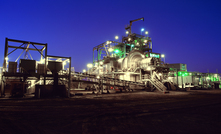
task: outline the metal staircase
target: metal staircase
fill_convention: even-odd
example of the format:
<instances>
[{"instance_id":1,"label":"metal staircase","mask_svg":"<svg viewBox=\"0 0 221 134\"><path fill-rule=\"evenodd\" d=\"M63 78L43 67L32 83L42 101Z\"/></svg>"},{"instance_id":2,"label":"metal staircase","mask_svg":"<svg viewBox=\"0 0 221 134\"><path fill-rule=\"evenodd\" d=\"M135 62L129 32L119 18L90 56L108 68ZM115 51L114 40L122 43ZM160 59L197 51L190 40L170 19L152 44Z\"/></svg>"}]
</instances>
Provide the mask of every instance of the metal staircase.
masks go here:
<instances>
[{"instance_id":1,"label":"metal staircase","mask_svg":"<svg viewBox=\"0 0 221 134\"><path fill-rule=\"evenodd\" d=\"M155 86L156 88L157 89L162 92L167 92L167 89L162 82L161 82L155 78L151 79L153 80L149 79L148 81L152 83L151 84Z\"/></svg>"},{"instance_id":2,"label":"metal staircase","mask_svg":"<svg viewBox=\"0 0 221 134\"><path fill-rule=\"evenodd\" d=\"M160 78L156 72L154 72L152 78L147 80L150 82L152 82L150 83L156 87L156 89L157 89L162 92L168 92L167 89L168 88L164 86L164 84L158 79Z\"/></svg>"}]
</instances>

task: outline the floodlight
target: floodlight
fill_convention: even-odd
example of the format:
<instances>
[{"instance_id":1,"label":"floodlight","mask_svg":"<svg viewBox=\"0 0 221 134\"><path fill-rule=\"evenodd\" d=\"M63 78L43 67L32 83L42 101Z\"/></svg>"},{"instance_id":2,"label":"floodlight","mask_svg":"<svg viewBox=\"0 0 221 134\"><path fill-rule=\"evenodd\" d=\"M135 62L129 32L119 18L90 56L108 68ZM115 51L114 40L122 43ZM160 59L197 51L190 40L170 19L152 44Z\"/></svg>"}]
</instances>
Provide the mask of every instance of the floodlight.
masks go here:
<instances>
[{"instance_id":1,"label":"floodlight","mask_svg":"<svg viewBox=\"0 0 221 134\"><path fill-rule=\"evenodd\" d=\"M115 38L117 41L119 37L117 36L115 36Z\"/></svg>"}]
</instances>

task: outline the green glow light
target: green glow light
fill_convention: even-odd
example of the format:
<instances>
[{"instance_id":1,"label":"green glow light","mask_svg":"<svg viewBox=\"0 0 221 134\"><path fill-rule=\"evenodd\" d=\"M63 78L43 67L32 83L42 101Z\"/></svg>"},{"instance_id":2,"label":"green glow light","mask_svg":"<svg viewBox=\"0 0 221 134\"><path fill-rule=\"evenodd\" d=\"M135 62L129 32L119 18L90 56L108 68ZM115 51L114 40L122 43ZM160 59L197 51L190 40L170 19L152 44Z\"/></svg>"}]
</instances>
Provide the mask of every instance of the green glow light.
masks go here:
<instances>
[{"instance_id":1,"label":"green glow light","mask_svg":"<svg viewBox=\"0 0 221 134\"><path fill-rule=\"evenodd\" d=\"M156 54L150 53L150 57L160 58L158 57L160 57L159 54Z\"/></svg>"},{"instance_id":2,"label":"green glow light","mask_svg":"<svg viewBox=\"0 0 221 134\"><path fill-rule=\"evenodd\" d=\"M132 44L131 47L134 47L134 44Z\"/></svg>"},{"instance_id":3,"label":"green glow light","mask_svg":"<svg viewBox=\"0 0 221 134\"><path fill-rule=\"evenodd\" d=\"M115 49L114 52L117 54L121 52L119 49Z\"/></svg>"},{"instance_id":4,"label":"green glow light","mask_svg":"<svg viewBox=\"0 0 221 134\"><path fill-rule=\"evenodd\" d=\"M178 76L189 76L189 73L186 71L179 71L178 74Z\"/></svg>"}]
</instances>

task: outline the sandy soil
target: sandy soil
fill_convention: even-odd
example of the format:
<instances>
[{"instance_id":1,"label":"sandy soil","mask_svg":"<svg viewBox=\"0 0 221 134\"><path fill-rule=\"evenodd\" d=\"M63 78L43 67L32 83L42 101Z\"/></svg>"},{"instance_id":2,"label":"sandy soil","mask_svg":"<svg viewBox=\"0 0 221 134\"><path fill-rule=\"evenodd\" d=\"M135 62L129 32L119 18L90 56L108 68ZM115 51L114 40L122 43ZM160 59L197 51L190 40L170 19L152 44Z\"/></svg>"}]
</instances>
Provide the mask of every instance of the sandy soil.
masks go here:
<instances>
[{"instance_id":1,"label":"sandy soil","mask_svg":"<svg viewBox=\"0 0 221 134\"><path fill-rule=\"evenodd\" d=\"M15 98L17 99L4 98L0 99L0 133L37 133L35 134L50 133L56 134L63 133L85 133L83 134L97 133L101 134L108 133L120 134L125 133L129 134L140 133L149 133L153 134L158 133L208 133L212 134L221 133L221 90L193 90L195 91L181 92L175 91L165 94L154 92L146 92L120 93L110 94L74 96L70 98L35 99L33 98Z\"/></svg>"}]
</instances>

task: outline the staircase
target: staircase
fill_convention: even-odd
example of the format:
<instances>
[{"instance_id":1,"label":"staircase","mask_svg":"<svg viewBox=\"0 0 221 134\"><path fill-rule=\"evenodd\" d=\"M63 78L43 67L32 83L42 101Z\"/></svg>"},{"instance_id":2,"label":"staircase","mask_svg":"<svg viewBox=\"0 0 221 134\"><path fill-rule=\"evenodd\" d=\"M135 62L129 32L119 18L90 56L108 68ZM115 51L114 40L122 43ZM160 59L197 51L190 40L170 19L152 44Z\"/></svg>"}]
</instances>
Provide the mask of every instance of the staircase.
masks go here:
<instances>
[{"instance_id":1,"label":"staircase","mask_svg":"<svg viewBox=\"0 0 221 134\"><path fill-rule=\"evenodd\" d=\"M156 72L154 72L152 78L153 79L148 79L149 82L151 82L151 84L155 86L157 90L158 89L160 91L166 93L164 92L168 92L167 89L168 88L164 86L164 84L158 79L160 78Z\"/></svg>"}]
</instances>

